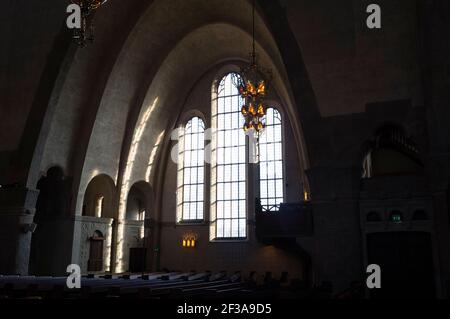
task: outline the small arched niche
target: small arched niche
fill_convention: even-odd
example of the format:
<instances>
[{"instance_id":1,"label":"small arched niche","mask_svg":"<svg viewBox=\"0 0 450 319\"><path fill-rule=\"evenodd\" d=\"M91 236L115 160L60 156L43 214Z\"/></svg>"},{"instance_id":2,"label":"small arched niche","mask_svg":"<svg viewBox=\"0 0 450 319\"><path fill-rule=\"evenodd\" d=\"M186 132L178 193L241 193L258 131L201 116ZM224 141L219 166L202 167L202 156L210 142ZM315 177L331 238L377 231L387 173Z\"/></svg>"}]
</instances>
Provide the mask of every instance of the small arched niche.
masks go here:
<instances>
[{"instance_id":1,"label":"small arched niche","mask_svg":"<svg viewBox=\"0 0 450 319\"><path fill-rule=\"evenodd\" d=\"M426 211L422 209L418 209L413 212L412 220L417 221L424 221L429 219Z\"/></svg>"},{"instance_id":2,"label":"small arched niche","mask_svg":"<svg viewBox=\"0 0 450 319\"><path fill-rule=\"evenodd\" d=\"M369 222L380 222L381 220L380 214L379 213L375 211L370 211L372 212L367 213L366 217L366 221Z\"/></svg>"},{"instance_id":3,"label":"small arched niche","mask_svg":"<svg viewBox=\"0 0 450 319\"><path fill-rule=\"evenodd\" d=\"M103 240L104 238L103 233L101 231L97 230L95 230L91 238L89 239L94 240Z\"/></svg>"},{"instance_id":4,"label":"small arched niche","mask_svg":"<svg viewBox=\"0 0 450 319\"><path fill-rule=\"evenodd\" d=\"M130 189L127 199L126 211L125 218L127 220L142 221L149 216L151 208L152 196L153 196L151 186L146 182L141 181L134 184Z\"/></svg>"},{"instance_id":5,"label":"small arched niche","mask_svg":"<svg viewBox=\"0 0 450 319\"><path fill-rule=\"evenodd\" d=\"M112 178L107 175L102 174L93 178L89 183L84 196L82 216L90 216L100 218L116 218L115 214L114 205L116 197L116 190L114 182Z\"/></svg>"}]
</instances>

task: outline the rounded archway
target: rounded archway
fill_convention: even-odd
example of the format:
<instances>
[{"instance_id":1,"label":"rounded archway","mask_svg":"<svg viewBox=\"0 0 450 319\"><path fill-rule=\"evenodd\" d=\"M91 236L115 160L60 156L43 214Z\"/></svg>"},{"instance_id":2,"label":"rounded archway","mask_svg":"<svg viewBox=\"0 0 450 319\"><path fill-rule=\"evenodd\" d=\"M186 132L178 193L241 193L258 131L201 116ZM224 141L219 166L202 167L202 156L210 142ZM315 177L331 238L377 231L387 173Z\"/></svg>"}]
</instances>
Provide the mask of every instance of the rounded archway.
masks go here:
<instances>
[{"instance_id":1,"label":"rounded archway","mask_svg":"<svg viewBox=\"0 0 450 319\"><path fill-rule=\"evenodd\" d=\"M120 260L129 261L123 252L130 241L124 239L124 224L131 222L141 222L145 211L146 215L152 214L152 219L158 220L162 205L164 172L162 164L166 155L170 133L192 88L208 74L224 63L248 63L248 51L251 45L251 3L247 1L236 1L232 10L220 10L224 4L218 0L208 1L157 0L139 5L140 11L134 16L130 16L127 27L114 26L115 36L110 38L113 12L125 12L127 5L123 2L108 7L97 16L96 45L89 50L78 50L73 53L74 59L67 58L67 66L61 76L64 83L54 89L56 105L41 161L41 167L53 162L60 163L73 178L73 198L70 209L71 215L83 215L81 229L90 223L106 222L94 218L115 218L112 228L112 263L117 266L117 272L122 269ZM260 63L274 72L273 88L292 121L293 138L299 145L298 166L306 165L306 148L300 147L303 143L299 113L280 50L262 10L258 8L255 21L256 45ZM138 181L143 179L151 183L155 191L155 204L147 196L150 192L142 191L139 186L148 187ZM98 70L77 75L79 70ZM192 13L188 18L184 13L189 8ZM78 121L66 121L69 115ZM83 251L79 259L86 260ZM81 242L88 238L82 233ZM132 236L131 243L137 242ZM108 52L106 60L103 52Z\"/></svg>"},{"instance_id":2,"label":"rounded archway","mask_svg":"<svg viewBox=\"0 0 450 319\"><path fill-rule=\"evenodd\" d=\"M128 192L126 205L125 218L123 222L123 230L118 230L119 242L121 244L119 251L124 269L133 272L140 272L146 270L150 256L148 256L148 249L151 245L150 239L151 233L151 229L149 229L147 220L149 220L153 210L153 190L149 183L143 181L139 181L131 186L130 191Z\"/></svg>"},{"instance_id":3,"label":"rounded archway","mask_svg":"<svg viewBox=\"0 0 450 319\"><path fill-rule=\"evenodd\" d=\"M85 216L89 216L101 218L115 218L117 214L115 208L116 192L116 188L114 182L110 176L102 174L94 177L89 183L84 196L82 215Z\"/></svg>"},{"instance_id":4,"label":"rounded archway","mask_svg":"<svg viewBox=\"0 0 450 319\"><path fill-rule=\"evenodd\" d=\"M132 185L128 194L127 201L125 218L126 220L143 221L150 216L152 208L153 196L153 192L149 183L141 181L136 183Z\"/></svg>"}]
</instances>

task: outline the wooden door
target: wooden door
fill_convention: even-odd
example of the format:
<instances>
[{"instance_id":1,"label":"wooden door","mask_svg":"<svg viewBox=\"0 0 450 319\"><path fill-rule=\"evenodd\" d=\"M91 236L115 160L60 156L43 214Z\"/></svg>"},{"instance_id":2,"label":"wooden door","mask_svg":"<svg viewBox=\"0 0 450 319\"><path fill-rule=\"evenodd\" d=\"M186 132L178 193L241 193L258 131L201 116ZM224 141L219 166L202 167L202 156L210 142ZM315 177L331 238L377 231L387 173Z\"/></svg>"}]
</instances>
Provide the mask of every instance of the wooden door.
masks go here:
<instances>
[{"instance_id":1,"label":"wooden door","mask_svg":"<svg viewBox=\"0 0 450 319\"><path fill-rule=\"evenodd\" d=\"M90 242L90 248L88 266L88 271L102 271L103 269L103 240L101 239L91 239Z\"/></svg>"},{"instance_id":2,"label":"wooden door","mask_svg":"<svg viewBox=\"0 0 450 319\"><path fill-rule=\"evenodd\" d=\"M145 270L146 254L146 248L130 248L129 267L129 271L132 272L142 272Z\"/></svg>"}]
</instances>

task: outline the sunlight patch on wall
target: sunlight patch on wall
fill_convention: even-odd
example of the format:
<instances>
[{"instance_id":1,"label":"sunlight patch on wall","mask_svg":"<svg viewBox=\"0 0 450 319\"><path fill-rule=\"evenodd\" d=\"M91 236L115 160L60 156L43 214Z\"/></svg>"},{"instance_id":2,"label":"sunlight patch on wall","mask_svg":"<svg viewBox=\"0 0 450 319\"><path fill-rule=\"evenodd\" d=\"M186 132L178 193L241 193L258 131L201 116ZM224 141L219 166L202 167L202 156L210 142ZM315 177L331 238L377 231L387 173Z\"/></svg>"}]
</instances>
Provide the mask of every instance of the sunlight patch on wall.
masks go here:
<instances>
[{"instance_id":1,"label":"sunlight patch on wall","mask_svg":"<svg viewBox=\"0 0 450 319\"><path fill-rule=\"evenodd\" d=\"M144 240L145 234L145 232L144 221L141 226L139 228L139 240Z\"/></svg>"},{"instance_id":2,"label":"sunlight patch on wall","mask_svg":"<svg viewBox=\"0 0 450 319\"><path fill-rule=\"evenodd\" d=\"M110 226L109 231L109 233L107 237L106 252L106 256L104 264L104 268L106 272L112 271L111 270L111 257L112 239L112 229Z\"/></svg>"},{"instance_id":3,"label":"sunlight patch on wall","mask_svg":"<svg viewBox=\"0 0 450 319\"><path fill-rule=\"evenodd\" d=\"M146 175L146 181L150 183L150 179L154 162L155 158L156 158L157 152L164 136L165 130L163 130L158 136L155 144L150 155L147 170L145 177Z\"/></svg>"},{"instance_id":4,"label":"sunlight patch on wall","mask_svg":"<svg viewBox=\"0 0 450 319\"><path fill-rule=\"evenodd\" d=\"M100 171L98 169L94 169L92 172L90 177L89 180L90 181L95 177L100 174Z\"/></svg>"},{"instance_id":5,"label":"sunlight patch on wall","mask_svg":"<svg viewBox=\"0 0 450 319\"><path fill-rule=\"evenodd\" d=\"M158 97L156 97L153 103L147 109L143 115L134 133L124 173L122 187L121 185L119 204L118 220L117 239L115 266L116 272L123 272L124 232L124 222L126 210L126 203L130 186L130 180L140 142L141 140L147 124L158 103Z\"/></svg>"}]
</instances>

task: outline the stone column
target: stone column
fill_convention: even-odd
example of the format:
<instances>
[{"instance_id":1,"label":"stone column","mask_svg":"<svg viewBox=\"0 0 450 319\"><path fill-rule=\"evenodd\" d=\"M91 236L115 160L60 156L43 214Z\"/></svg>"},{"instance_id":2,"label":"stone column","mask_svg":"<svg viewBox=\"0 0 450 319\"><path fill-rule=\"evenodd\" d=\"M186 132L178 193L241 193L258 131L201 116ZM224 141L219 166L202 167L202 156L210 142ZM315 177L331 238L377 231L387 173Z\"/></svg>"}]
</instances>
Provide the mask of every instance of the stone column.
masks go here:
<instances>
[{"instance_id":1,"label":"stone column","mask_svg":"<svg viewBox=\"0 0 450 319\"><path fill-rule=\"evenodd\" d=\"M31 190L23 187L8 187L0 187L0 274L13 274L28 275L31 240L32 234L34 227L33 221L36 203L39 191L35 190Z\"/></svg>"},{"instance_id":2,"label":"stone column","mask_svg":"<svg viewBox=\"0 0 450 319\"><path fill-rule=\"evenodd\" d=\"M348 288L353 281L361 282L363 278L362 249L362 238L359 217L359 203L358 198L360 178L360 168L346 167L316 167L307 171L311 191L313 210L314 240L313 244L308 242L304 246L303 241L297 240L306 250L310 249L316 284L324 282L331 282L336 293Z\"/></svg>"}]
</instances>

